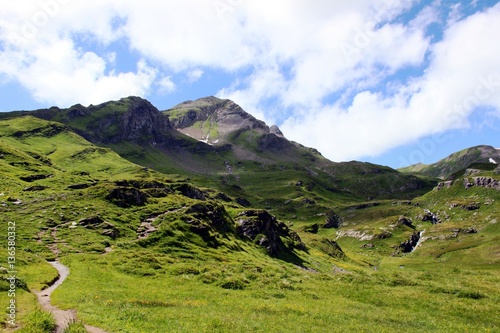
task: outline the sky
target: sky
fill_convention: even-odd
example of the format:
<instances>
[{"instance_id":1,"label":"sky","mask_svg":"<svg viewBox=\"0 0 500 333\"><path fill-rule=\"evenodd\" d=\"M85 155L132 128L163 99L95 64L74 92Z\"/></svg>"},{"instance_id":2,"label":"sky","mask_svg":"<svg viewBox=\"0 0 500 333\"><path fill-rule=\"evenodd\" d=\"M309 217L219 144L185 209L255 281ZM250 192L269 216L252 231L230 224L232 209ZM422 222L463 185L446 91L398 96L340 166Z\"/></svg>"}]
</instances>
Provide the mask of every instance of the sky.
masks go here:
<instances>
[{"instance_id":1,"label":"sky","mask_svg":"<svg viewBox=\"0 0 500 333\"><path fill-rule=\"evenodd\" d=\"M479 144L500 146L500 2L487 0L405 0L265 0L142 0L32 0L14 1L0 0L0 111L28 110L53 106L66 107L79 103L85 105L96 104L132 95L146 98L162 111L182 102L212 95L233 100L245 110L270 125L277 124L287 138L318 150L326 157L334 161L362 160L398 168L417 163L432 163L456 151Z\"/></svg>"}]
</instances>

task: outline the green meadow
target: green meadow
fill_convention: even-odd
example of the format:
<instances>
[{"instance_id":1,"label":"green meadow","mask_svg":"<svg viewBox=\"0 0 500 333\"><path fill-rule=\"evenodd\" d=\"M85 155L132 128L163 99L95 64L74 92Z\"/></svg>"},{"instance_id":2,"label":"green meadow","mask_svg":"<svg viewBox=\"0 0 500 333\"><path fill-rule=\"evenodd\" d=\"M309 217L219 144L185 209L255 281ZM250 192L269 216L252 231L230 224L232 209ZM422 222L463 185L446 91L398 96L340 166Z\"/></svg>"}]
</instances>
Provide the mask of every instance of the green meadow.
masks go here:
<instances>
[{"instance_id":1,"label":"green meadow","mask_svg":"<svg viewBox=\"0 0 500 333\"><path fill-rule=\"evenodd\" d=\"M10 327L6 314L0 317L0 323L4 332L52 332L55 324L50 314L41 311L34 293L48 287L57 277L57 272L46 261L57 259L70 268L70 276L51 296L52 304L59 308L77 310L78 320L66 329L66 333L85 332L84 323L112 332L499 332L500 328L500 225L498 219L500 192L494 189L478 187L466 189L460 177L450 188L435 189L417 198L383 198L366 201L311 185L313 178L298 179L294 171L276 169L263 173L261 165L249 163L240 166L240 186L248 191L250 207L235 199L246 194L227 181L228 195L223 192L224 187L210 187L212 180L198 181L185 175L164 174L126 160L109 148L97 147L58 123L31 118L0 120L0 223L5 234L9 221L16 224L16 265L18 281L16 285L17 326ZM292 236L280 236L280 252L271 254L260 244L263 234L252 240L238 232L241 213L253 209L267 209L285 227L298 234L305 247L300 248ZM6 261L2 260L0 272L0 303L5 310L9 300ZM415 233L421 233L422 240L413 252L402 253L399 246ZM341 222L339 228L325 228L325 219L333 211ZM440 218L437 224L425 219L426 209ZM490 170L483 170L481 176L500 178ZM2 249L8 246L6 237L1 237Z\"/></svg>"}]
</instances>

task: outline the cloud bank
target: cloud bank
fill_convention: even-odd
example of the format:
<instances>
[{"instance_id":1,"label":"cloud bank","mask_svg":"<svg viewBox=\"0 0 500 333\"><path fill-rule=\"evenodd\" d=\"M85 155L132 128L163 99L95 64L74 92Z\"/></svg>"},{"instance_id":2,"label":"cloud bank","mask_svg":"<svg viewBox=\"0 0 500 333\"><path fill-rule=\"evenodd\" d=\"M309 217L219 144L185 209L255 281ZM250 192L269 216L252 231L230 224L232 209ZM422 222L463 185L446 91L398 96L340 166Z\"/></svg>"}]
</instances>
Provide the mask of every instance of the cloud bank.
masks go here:
<instances>
[{"instance_id":1,"label":"cloud bank","mask_svg":"<svg viewBox=\"0 0 500 333\"><path fill-rule=\"evenodd\" d=\"M490 114L498 116L500 108L500 39L500 3L476 11L464 1L450 5L438 1L422 6L419 1L382 1L354 0L350 1L302 0L291 1L201 0L142 1L94 0L84 2L64 0L6 2L0 15L0 82L17 82L27 89L35 101L66 106L76 103L93 104L129 95L174 94L180 85L202 84L207 72L228 74L233 82L216 88L218 96L233 99L248 111L270 123L278 123L288 138L319 149L326 156L334 160L346 160L378 155L390 149L426 136L468 126L470 117L479 109L488 109Z\"/></svg>"}]
</instances>

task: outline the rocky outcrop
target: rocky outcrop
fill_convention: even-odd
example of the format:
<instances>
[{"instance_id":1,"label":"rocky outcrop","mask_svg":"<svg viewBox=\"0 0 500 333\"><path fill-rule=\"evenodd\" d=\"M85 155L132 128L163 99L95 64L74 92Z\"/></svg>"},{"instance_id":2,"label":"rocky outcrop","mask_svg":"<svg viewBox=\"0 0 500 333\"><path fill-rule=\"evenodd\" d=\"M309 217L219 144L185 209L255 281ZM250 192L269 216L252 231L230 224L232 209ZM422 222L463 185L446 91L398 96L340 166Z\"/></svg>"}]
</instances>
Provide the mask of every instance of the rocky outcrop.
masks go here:
<instances>
[{"instance_id":1,"label":"rocky outcrop","mask_svg":"<svg viewBox=\"0 0 500 333\"><path fill-rule=\"evenodd\" d=\"M153 145L170 143L172 140L172 129L168 117L164 115L148 101L139 97L127 97L118 101L114 101L96 105L91 105L87 108L78 104L68 109L59 111L66 112L67 122L70 126L81 121L77 118L83 119L85 129L78 126L73 130L88 140L94 143L117 143L121 141L132 141L141 144L149 144ZM44 117L40 112L35 115Z\"/></svg>"},{"instance_id":2,"label":"rocky outcrop","mask_svg":"<svg viewBox=\"0 0 500 333\"><path fill-rule=\"evenodd\" d=\"M266 248L267 253L271 255L277 255L283 251L287 252L296 249L304 250L306 249L304 244L296 233L290 230L283 222L279 222L274 216L263 210L248 210L237 215L236 222L236 231L239 236L247 237L252 240L257 244ZM282 238L288 240L287 245L283 243Z\"/></svg>"},{"instance_id":3,"label":"rocky outcrop","mask_svg":"<svg viewBox=\"0 0 500 333\"><path fill-rule=\"evenodd\" d=\"M189 226L189 230L199 235L209 246L216 247L219 245L218 237L234 230L232 221L223 206L212 203L203 203L205 202L195 204L188 208L182 218Z\"/></svg>"},{"instance_id":4,"label":"rocky outcrop","mask_svg":"<svg viewBox=\"0 0 500 333\"><path fill-rule=\"evenodd\" d=\"M410 219L406 217L403 216L399 217L397 222L396 225L403 225L411 228L415 228L413 224L412 223L411 219Z\"/></svg>"},{"instance_id":5,"label":"rocky outcrop","mask_svg":"<svg viewBox=\"0 0 500 333\"><path fill-rule=\"evenodd\" d=\"M435 214L430 211L431 210L425 209L424 208L424 213L421 217L421 220L424 221L428 221L432 223L432 224L436 224L439 223L439 217Z\"/></svg>"},{"instance_id":6,"label":"rocky outcrop","mask_svg":"<svg viewBox=\"0 0 500 333\"><path fill-rule=\"evenodd\" d=\"M500 165L496 167L493 172L496 174L500 174Z\"/></svg>"},{"instance_id":7,"label":"rocky outcrop","mask_svg":"<svg viewBox=\"0 0 500 333\"><path fill-rule=\"evenodd\" d=\"M42 174L36 174L34 175L24 176L20 177L20 179L26 182L33 182L37 180L46 179L52 177L52 175Z\"/></svg>"},{"instance_id":8,"label":"rocky outcrop","mask_svg":"<svg viewBox=\"0 0 500 333\"><path fill-rule=\"evenodd\" d=\"M335 213L336 212L331 211L326 214L325 223L323 226L325 228L339 228L342 224L343 222L340 216Z\"/></svg>"},{"instance_id":9,"label":"rocky outcrop","mask_svg":"<svg viewBox=\"0 0 500 333\"><path fill-rule=\"evenodd\" d=\"M257 150L260 151L285 150L293 146L291 142L286 139L282 136L278 136L274 134L268 133L270 134L264 134L258 139L257 144Z\"/></svg>"},{"instance_id":10,"label":"rocky outcrop","mask_svg":"<svg viewBox=\"0 0 500 333\"><path fill-rule=\"evenodd\" d=\"M276 135L276 136L284 138L284 136L280 129L276 125L272 125L269 130L270 133Z\"/></svg>"},{"instance_id":11,"label":"rocky outcrop","mask_svg":"<svg viewBox=\"0 0 500 333\"><path fill-rule=\"evenodd\" d=\"M94 228L98 225L104 222L104 221L101 217L97 216L94 216L86 218L80 220L78 223L81 226L87 227Z\"/></svg>"},{"instance_id":12,"label":"rocky outcrop","mask_svg":"<svg viewBox=\"0 0 500 333\"><path fill-rule=\"evenodd\" d=\"M490 188L495 189L500 191L500 181L497 180L489 177L473 177L471 181L469 178L464 178L464 187L466 188L470 188L475 186L479 187Z\"/></svg>"},{"instance_id":13,"label":"rocky outcrop","mask_svg":"<svg viewBox=\"0 0 500 333\"><path fill-rule=\"evenodd\" d=\"M172 187L183 195L189 198L193 199L202 200L206 200L204 193L199 189L191 185L186 183L187 184L183 184L176 186Z\"/></svg>"},{"instance_id":14,"label":"rocky outcrop","mask_svg":"<svg viewBox=\"0 0 500 333\"><path fill-rule=\"evenodd\" d=\"M447 181L443 182L439 182L436 188L437 191L438 189L438 191L444 188L449 188L453 185L453 181Z\"/></svg>"},{"instance_id":15,"label":"rocky outcrop","mask_svg":"<svg viewBox=\"0 0 500 333\"><path fill-rule=\"evenodd\" d=\"M404 253L408 253L412 252L417 245L419 241L421 236L421 232L414 232L409 239L403 242L398 246L396 248L395 254Z\"/></svg>"},{"instance_id":16,"label":"rocky outcrop","mask_svg":"<svg viewBox=\"0 0 500 333\"><path fill-rule=\"evenodd\" d=\"M319 242L316 242L315 245L331 257L339 259L343 259L347 256L345 254L337 242L333 240L328 239L324 239Z\"/></svg>"},{"instance_id":17,"label":"rocky outcrop","mask_svg":"<svg viewBox=\"0 0 500 333\"><path fill-rule=\"evenodd\" d=\"M143 206L147 201L146 195L138 189L132 188L118 187L120 188L113 188L110 192L105 198L116 205L124 208L128 208L134 206Z\"/></svg>"}]
</instances>

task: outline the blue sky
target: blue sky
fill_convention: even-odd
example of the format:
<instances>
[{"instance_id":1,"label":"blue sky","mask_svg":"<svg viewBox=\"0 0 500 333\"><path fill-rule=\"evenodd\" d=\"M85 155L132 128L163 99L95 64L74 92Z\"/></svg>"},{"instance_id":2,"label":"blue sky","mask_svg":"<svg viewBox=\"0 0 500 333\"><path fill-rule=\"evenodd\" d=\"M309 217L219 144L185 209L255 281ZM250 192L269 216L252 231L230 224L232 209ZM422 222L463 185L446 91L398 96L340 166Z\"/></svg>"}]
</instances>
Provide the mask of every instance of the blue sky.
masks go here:
<instances>
[{"instance_id":1,"label":"blue sky","mask_svg":"<svg viewBox=\"0 0 500 333\"><path fill-rule=\"evenodd\" d=\"M70 0L4 1L0 15L0 111L43 108L53 106L67 107L77 103L88 105L135 95L147 98L162 111L186 100L212 95L233 100L249 112L271 125L276 123L288 138L319 150L325 156L335 161L360 160L398 167L419 162L430 163L460 149L480 144L500 145L500 3L491 0L437 1L301 0L192 0L146 1L90 0L85 2Z\"/></svg>"}]
</instances>

